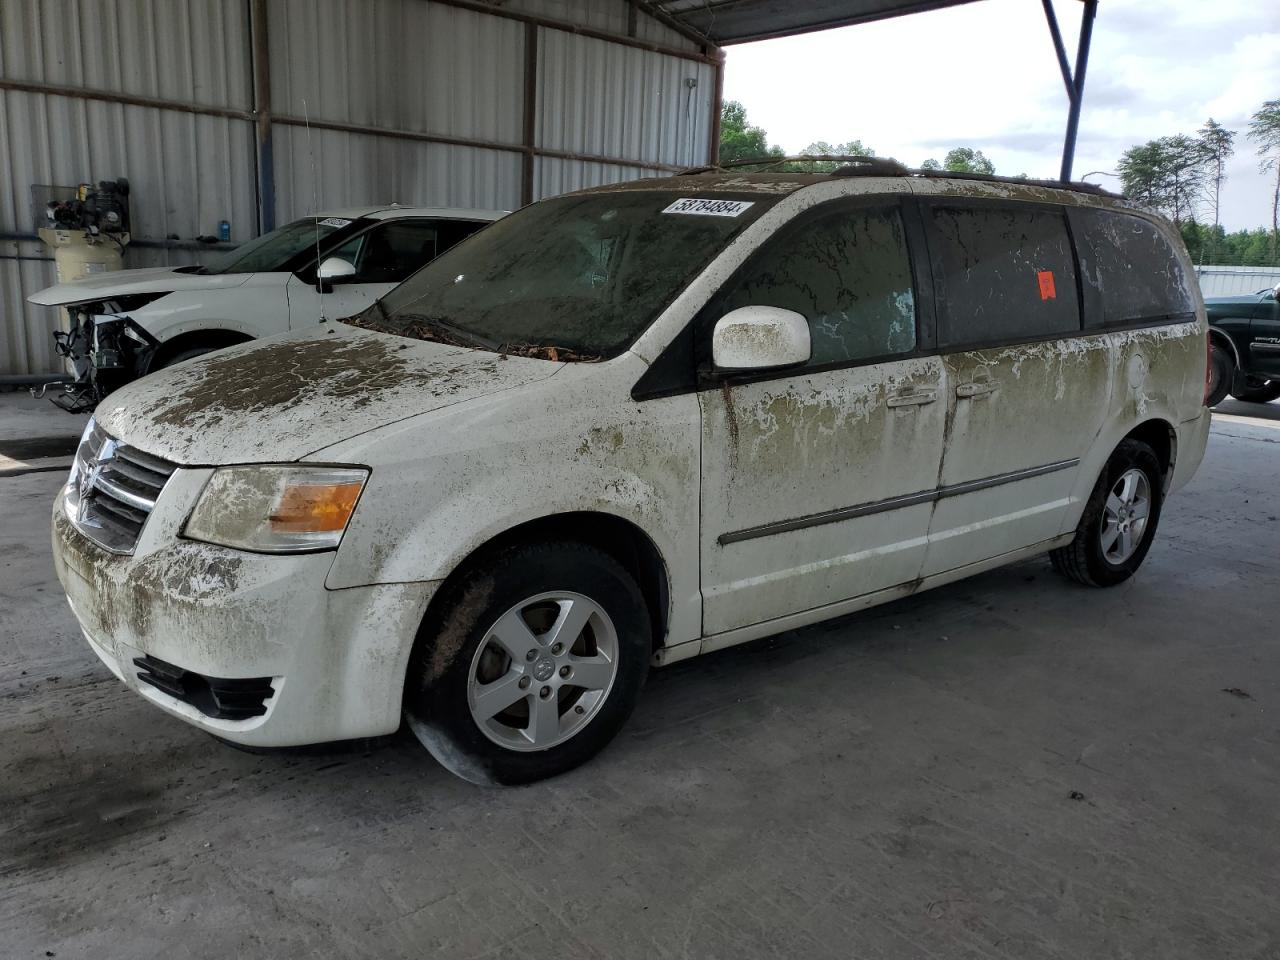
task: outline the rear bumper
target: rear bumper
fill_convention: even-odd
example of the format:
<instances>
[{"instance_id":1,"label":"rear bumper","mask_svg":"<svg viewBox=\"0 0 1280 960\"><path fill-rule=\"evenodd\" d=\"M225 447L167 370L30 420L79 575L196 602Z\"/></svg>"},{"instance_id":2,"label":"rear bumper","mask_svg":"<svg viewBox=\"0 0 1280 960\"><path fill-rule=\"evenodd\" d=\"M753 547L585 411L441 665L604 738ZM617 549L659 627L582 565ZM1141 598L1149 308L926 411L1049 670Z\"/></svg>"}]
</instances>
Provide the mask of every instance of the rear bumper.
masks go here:
<instances>
[{"instance_id":1,"label":"rear bumper","mask_svg":"<svg viewBox=\"0 0 1280 960\"><path fill-rule=\"evenodd\" d=\"M435 583L386 584L327 591L323 581L332 562L332 553L286 556L259 555L173 538L133 557L108 554L76 531L58 505L53 514L53 550L57 574L90 647L125 685L163 710L220 737L254 746L288 746L393 733L399 725L404 674L416 632ZM242 695L247 688L256 694L262 712L252 716L219 708L219 689Z\"/></svg>"}]
</instances>

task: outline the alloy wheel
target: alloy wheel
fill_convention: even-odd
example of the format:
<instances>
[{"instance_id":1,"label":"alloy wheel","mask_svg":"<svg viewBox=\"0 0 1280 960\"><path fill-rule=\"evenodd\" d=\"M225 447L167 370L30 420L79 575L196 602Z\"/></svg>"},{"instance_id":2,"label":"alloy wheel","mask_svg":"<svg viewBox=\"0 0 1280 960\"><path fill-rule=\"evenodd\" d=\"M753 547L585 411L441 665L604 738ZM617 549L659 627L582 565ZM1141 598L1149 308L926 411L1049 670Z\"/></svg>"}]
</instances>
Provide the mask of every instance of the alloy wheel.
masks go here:
<instances>
[{"instance_id":1,"label":"alloy wheel","mask_svg":"<svg viewBox=\"0 0 1280 960\"><path fill-rule=\"evenodd\" d=\"M619 645L616 627L600 604L581 594L559 591L532 596L510 607L486 632L469 666L467 698L472 717L482 732L492 741L516 752L545 750L562 744L584 728L601 708L613 686L618 671Z\"/></svg>"},{"instance_id":2,"label":"alloy wheel","mask_svg":"<svg viewBox=\"0 0 1280 960\"><path fill-rule=\"evenodd\" d=\"M1101 544L1103 555L1108 562L1117 565L1122 564L1132 557L1141 544L1147 527L1151 506L1151 488L1146 473L1140 469L1130 468L1119 477L1107 497L1101 521Z\"/></svg>"}]
</instances>

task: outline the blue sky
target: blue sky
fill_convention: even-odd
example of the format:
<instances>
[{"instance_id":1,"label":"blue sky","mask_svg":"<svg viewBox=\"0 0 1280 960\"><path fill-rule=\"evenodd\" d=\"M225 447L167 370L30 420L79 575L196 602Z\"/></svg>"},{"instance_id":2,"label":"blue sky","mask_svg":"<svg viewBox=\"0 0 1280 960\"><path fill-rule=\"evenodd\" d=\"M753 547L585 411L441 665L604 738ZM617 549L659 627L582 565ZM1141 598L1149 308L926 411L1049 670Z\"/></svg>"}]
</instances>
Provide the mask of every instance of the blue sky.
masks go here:
<instances>
[{"instance_id":1,"label":"blue sky","mask_svg":"<svg viewBox=\"0 0 1280 960\"><path fill-rule=\"evenodd\" d=\"M961 144L981 149L1002 173L1057 177L1067 108L1065 91L1040 3L1035 0L983 0L966 5L882 22L728 48L724 96L744 102L751 122L766 128L771 141L794 153L817 139L837 143L858 138L881 154L915 165ZM1280 0L1102 0L1095 26L1074 175L1113 170L1124 148L1159 136L1195 132L1209 116L1239 133L1222 196L1222 221L1229 230L1269 224L1273 179L1258 172L1258 157L1243 132L1249 115L1268 99L1280 99ZM1076 0L1057 0L1058 15L1073 57L1081 5ZM1115 178L1095 175L1089 180L1119 189ZM1213 220L1207 208L1200 218Z\"/></svg>"}]
</instances>

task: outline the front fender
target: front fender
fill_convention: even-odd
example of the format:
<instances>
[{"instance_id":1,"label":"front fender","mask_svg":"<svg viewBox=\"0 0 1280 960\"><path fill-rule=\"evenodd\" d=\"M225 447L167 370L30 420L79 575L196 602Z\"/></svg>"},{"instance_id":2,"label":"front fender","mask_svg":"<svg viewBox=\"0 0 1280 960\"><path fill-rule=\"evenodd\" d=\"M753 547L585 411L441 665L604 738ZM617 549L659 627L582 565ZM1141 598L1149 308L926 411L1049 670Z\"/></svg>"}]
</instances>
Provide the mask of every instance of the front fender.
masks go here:
<instances>
[{"instance_id":1,"label":"front fender","mask_svg":"<svg viewBox=\"0 0 1280 960\"><path fill-rule=\"evenodd\" d=\"M288 301L284 286L289 274L262 273L253 275L239 285L207 290L178 290L131 313L136 321L162 342L193 332L224 331L240 334L255 339L288 331Z\"/></svg>"},{"instance_id":2,"label":"front fender","mask_svg":"<svg viewBox=\"0 0 1280 960\"><path fill-rule=\"evenodd\" d=\"M558 376L523 389L483 398L394 425L317 453L313 460L369 463L372 473L326 582L329 587L444 579L475 551L512 527L566 513L598 513L630 521L652 540L667 567L672 593L668 643L696 639L702 628L698 584L699 411L695 396L687 395L636 403L625 394L644 366L638 357L585 370L573 364Z\"/></svg>"}]
</instances>

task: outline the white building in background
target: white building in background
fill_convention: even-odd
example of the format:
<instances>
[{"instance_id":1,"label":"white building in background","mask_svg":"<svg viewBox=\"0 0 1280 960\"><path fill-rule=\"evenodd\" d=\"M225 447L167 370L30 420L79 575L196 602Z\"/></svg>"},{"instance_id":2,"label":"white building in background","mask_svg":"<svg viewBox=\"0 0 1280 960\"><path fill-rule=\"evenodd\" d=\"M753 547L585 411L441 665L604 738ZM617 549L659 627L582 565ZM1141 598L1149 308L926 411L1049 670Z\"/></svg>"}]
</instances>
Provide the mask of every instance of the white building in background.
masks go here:
<instances>
[{"instance_id":1,"label":"white building in background","mask_svg":"<svg viewBox=\"0 0 1280 960\"><path fill-rule=\"evenodd\" d=\"M1232 296L1256 292L1267 287L1273 287L1280 283L1280 267L1253 267L1204 265L1196 268L1202 295L1207 298L1217 296Z\"/></svg>"}]
</instances>

